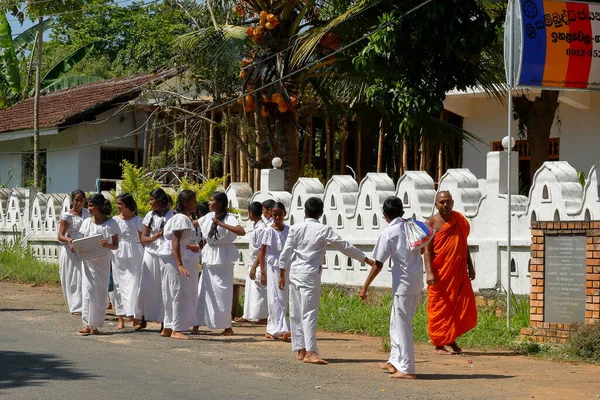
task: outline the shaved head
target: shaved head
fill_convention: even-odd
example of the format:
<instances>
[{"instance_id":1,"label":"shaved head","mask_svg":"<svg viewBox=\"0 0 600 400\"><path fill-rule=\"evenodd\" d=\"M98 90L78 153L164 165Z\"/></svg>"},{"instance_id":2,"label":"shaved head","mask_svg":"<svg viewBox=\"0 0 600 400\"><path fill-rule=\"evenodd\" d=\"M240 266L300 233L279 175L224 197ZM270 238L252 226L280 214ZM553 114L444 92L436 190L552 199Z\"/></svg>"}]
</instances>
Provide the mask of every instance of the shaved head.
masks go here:
<instances>
[{"instance_id":1,"label":"shaved head","mask_svg":"<svg viewBox=\"0 0 600 400\"><path fill-rule=\"evenodd\" d=\"M449 199L452 200L452 196L448 190L445 190L437 192L436 197L436 203L440 197L444 197Z\"/></svg>"},{"instance_id":2,"label":"shaved head","mask_svg":"<svg viewBox=\"0 0 600 400\"><path fill-rule=\"evenodd\" d=\"M445 190L443 191L439 191L436 195L435 206L441 216L445 219L449 217L452 211L454 203L451 195L449 191Z\"/></svg>"}]
</instances>

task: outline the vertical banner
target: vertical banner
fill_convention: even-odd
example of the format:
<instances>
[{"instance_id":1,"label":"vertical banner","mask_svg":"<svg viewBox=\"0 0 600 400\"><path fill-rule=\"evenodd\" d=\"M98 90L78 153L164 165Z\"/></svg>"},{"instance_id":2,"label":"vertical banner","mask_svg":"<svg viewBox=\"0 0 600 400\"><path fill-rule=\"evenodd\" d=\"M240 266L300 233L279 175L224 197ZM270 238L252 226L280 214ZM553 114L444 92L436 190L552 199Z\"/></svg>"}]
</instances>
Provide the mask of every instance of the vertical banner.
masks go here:
<instances>
[{"instance_id":1,"label":"vertical banner","mask_svg":"<svg viewBox=\"0 0 600 400\"><path fill-rule=\"evenodd\" d=\"M506 25L506 30L513 29L514 39L513 43L514 67L512 74L515 86L563 89L600 90L600 4L577 2L565 2L549 0L515 0L515 8L508 11L513 14L513 26ZM505 39L505 56L510 50L510 44ZM511 72L506 64L508 81ZM505 32L505 38L509 36Z\"/></svg>"}]
</instances>

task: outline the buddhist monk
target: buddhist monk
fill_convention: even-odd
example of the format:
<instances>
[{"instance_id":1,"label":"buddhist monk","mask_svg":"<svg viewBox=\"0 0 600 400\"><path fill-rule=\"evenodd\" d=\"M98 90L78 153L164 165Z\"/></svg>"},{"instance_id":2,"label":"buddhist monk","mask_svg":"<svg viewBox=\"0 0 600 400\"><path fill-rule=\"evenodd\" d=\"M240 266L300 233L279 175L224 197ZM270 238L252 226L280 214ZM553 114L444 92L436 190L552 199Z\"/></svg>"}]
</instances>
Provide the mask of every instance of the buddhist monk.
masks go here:
<instances>
[{"instance_id":1,"label":"buddhist monk","mask_svg":"<svg viewBox=\"0 0 600 400\"><path fill-rule=\"evenodd\" d=\"M439 355L460 354L462 350L456 343L456 338L471 330L477 323L477 312L473 290L470 280L475 279L475 272L469 250L467 240L470 230L470 226L466 218L461 213L452 210L454 204L451 194L447 191L439 191L436 196L435 205L438 212L426 222L436 231L433 239L425 249L424 258L428 288L428 302L427 306L428 322L428 332L432 343L435 347L435 353ZM452 353L447 350L446 345L452 349Z\"/></svg>"}]
</instances>

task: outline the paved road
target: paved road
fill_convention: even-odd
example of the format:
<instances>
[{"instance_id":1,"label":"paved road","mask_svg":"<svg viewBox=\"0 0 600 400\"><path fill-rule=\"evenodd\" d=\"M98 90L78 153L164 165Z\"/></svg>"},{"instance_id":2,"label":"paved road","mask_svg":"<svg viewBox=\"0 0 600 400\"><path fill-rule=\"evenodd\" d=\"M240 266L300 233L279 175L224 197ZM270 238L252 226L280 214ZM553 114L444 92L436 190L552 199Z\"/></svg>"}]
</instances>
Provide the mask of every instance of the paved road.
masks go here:
<instances>
[{"instance_id":1,"label":"paved road","mask_svg":"<svg viewBox=\"0 0 600 400\"><path fill-rule=\"evenodd\" d=\"M158 336L156 324L149 331L133 332L131 328L118 332L114 330L115 323L111 321L104 329L111 335L81 337L75 333L80 327L80 319L64 312L59 290L0 284L0 398L21 399L151 399L173 398L190 399L392 399L591 399L600 394L599 367L564 364L518 357L506 352L469 352L459 357L441 357L433 355L430 346L417 346L417 370L420 379L413 381L392 380L377 368L377 362L387 357L379 351L380 339L361 336L318 333L321 352L331 363L327 366L306 365L295 361L288 343L266 342L261 338L265 327L249 326L236 328L236 336L226 339L213 336L207 332L188 341L178 341Z\"/></svg>"}]
</instances>

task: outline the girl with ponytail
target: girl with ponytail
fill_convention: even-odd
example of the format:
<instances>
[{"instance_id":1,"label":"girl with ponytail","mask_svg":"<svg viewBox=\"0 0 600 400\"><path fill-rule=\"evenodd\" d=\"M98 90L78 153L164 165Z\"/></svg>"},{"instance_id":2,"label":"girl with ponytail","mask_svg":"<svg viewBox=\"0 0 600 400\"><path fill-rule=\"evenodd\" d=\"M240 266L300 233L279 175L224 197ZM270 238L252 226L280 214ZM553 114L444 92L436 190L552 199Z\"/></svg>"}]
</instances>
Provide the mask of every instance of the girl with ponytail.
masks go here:
<instances>
[{"instance_id":1,"label":"girl with ponytail","mask_svg":"<svg viewBox=\"0 0 600 400\"><path fill-rule=\"evenodd\" d=\"M162 300L162 287L161 280L160 259L157 252L164 240L163 233L164 228L167 222L174 214L170 209L171 198L165 192L161 187L150 191L150 205L152 210L146 214L142 222L141 242L145 247L141 269L141 276L135 313L134 327L137 331L146 327L146 321L163 322L164 312L164 308Z\"/></svg>"},{"instance_id":2,"label":"girl with ponytail","mask_svg":"<svg viewBox=\"0 0 600 400\"><path fill-rule=\"evenodd\" d=\"M72 314L80 314L82 305L82 262L78 261L75 255L71 242L75 239L82 237L79 230L84 220L90 217L88 209L84 208L85 198L85 193L79 189L74 191L70 194L71 208L60 217L58 239L63 245L61 249L59 261L59 269L61 285L67 306Z\"/></svg>"},{"instance_id":3,"label":"girl with ponytail","mask_svg":"<svg viewBox=\"0 0 600 400\"><path fill-rule=\"evenodd\" d=\"M231 326L231 313L233 293L233 263L238 259L239 255L236 247L233 243L237 236L244 236L245 232L234 215L228 213L228 200L226 194L222 192L214 192L211 197L209 203L210 212L197 221L203 237L208 241L202 250L203 271L200 278L199 289L198 310L197 314L201 325L205 325L210 329L223 329L221 335L227 336L234 335Z\"/></svg>"},{"instance_id":4,"label":"girl with ponytail","mask_svg":"<svg viewBox=\"0 0 600 400\"><path fill-rule=\"evenodd\" d=\"M110 266L111 256L109 251L103 256L83 261L83 281L82 316L83 328L78 332L83 335L94 334L103 334L97 328L104 326L107 293L109 284ZM117 250L119 246L118 236L120 232L118 224L110 218L111 204L102 194L93 194L89 200L88 205L91 218L86 219L79 230L83 237L102 235L101 245L109 250Z\"/></svg>"},{"instance_id":5,"label":"girl with ponytail","mask_svg":"<svg viewBox=\"0 0 600 400\"><path fill-rule=\"evenodd\" d=\"M196 313L198 297L198 272L200 247L191 215L196 209L196 193L189 190L182 190L178 195L176 205L176 213L166 224L164 228L164 240L157 252L160 258L162 277L162 298L165 309L164 326L160 336L176 339L190 339L182 332L199 325Z\"/></svg>"}]
</instances>

